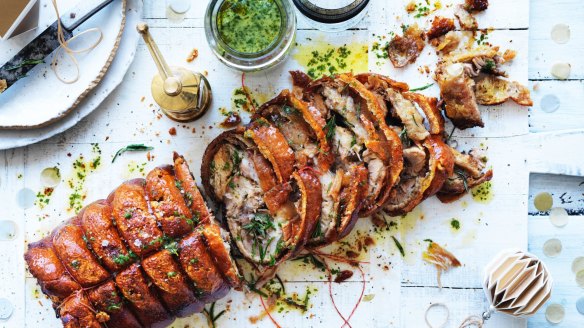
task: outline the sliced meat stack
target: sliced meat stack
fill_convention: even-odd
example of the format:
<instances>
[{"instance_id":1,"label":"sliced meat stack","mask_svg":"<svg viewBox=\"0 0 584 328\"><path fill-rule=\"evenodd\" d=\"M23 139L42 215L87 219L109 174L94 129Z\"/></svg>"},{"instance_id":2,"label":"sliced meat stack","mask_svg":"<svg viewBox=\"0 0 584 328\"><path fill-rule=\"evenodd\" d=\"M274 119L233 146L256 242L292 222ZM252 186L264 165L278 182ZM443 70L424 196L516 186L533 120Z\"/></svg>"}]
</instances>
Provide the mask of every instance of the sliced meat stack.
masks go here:
<instances>
[{"instance_id":1,"label":"sliced meat stack","mask_svg":"<svg viewBox=\"0 0 584 328\"><path fill-rule=\"evenodd\" d=\"M226 295L230 288L240 289L241 285L239 274L230 254L228 235L216 224L199 191L184 159L175 153L173 166L155 168L145 178L124 182L104 200L97 201L87 206L75 217L64 223L41 241L30 243L25 258L31 273L38 281L44 293L52 300L58 316L66 327L148 327L155 323L202 310L205 303L212 302Z\"/></svg>"},{"instance_id":2,"label":"sliced meat stack","mask_svg":"<svg viewBox=\"0 0 584 328\"><path fill-rule=\"evenodd\" d=\"M279 264L298 255L301 251L325 245L343 238L351 231L358 218L370 215L382 210L391 215L402 215L412 210L423 200L437 194L441 200L448 201L461 196L470 187L491 179L491 172L483 172L484 166L471 155L460 153L445 144L444 121L437 99L409 91L408 85L377 74L341 74L312 81L304 72L292 71L293 91L286 90L257 109L248 125L221 134L207 147L201 167L203 184L207 192L220 207L222 216L239 252L256 269L254 282L258 287L273 276ZM464 170L463 185L459 181Z\"/></svg>"}]
</instances>

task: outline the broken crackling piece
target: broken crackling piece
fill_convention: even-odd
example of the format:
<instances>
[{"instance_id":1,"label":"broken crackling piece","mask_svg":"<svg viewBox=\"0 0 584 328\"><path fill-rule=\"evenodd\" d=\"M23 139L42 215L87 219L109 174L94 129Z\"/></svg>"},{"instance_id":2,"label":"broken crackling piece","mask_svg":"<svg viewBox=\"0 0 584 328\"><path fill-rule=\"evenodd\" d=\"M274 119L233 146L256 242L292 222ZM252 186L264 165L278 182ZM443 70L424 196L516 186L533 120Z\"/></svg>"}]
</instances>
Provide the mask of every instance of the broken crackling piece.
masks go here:
<instances>
[{"instance_id":1,"label":"broken crackling piece","mask_svg":"<svg viewBox=\"0 0 584 328\"><path fill-rule=\"evenodd\" d=\"M47 238L29 244L25 257L30 272L38 281L42 290L51 300L65 327L101 327L101 323L109 327L147 327L178 315L201 311L205 302L210 302L224 296L231 287L241 289L241 277L230 255L229 238L215 222L204 202L186 162L183 157L175 153L174 160L177 167L167 166L155 168L145 179L137 179L123 183L105 200L99 200L82 209L78 215L59 226Z\"/></svg>"}]
</instances>

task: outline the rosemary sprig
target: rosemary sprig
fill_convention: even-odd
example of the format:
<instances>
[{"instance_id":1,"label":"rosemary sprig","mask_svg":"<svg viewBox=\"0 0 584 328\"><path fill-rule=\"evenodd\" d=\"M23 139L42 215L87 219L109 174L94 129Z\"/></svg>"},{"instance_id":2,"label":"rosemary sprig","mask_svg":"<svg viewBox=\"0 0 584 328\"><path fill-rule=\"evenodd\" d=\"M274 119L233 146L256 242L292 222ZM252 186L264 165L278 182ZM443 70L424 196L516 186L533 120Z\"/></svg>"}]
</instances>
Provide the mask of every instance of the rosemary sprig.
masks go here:
<instances>
[{"instance_id":1,"label":"rosemary sprig","mask_svg":"<svg viewBox=\"0 0 584 328\"><path fill-rule=\"evenodd\" d=\"M458 168L454 170L454 172L455 174L462 179L465 191L467 192L469 191L467 178L468 178L464 171Z\"/></svg>"},{"instance_id":2,"label":"rosemary sprig","mask_svg":"<svg viewBox=\"0 0 584 328\"><path fill-rule=\"evenodd\" d=\"M45 63L44 60L40 59L41 60L25 60L20 63L20 64L6 68L5 70L8 71L10 71L18 69L28 65L35 65L43 63Z\"/></svg>"},{"instance_id":3,"label":"rosemary sprig","mask_svg":"<svg viewBox=\"0 0 584 328\"><path fill-rule=\"evenodd\" d=\"M334 135L336 124L335 118L333 115L326 123L325 127L324 128L326 134L326 138L329 140L331 140Z\"/></svg>"},{"instance_id":4,"label":"rosemary sprig","mask_svg":"<svg viewBox=\"0 0 584 328\"><path fill-rule=\"evenodd\" d=\"M215 315L215 308L216 302L213 302L208 310L204 308L203 312L207 318L209 324L211 328L216 328L216 322L226 311L227 310L222 310L222 311Z\"/></svg>"},{"instance_id":5,"label":"rosemary sprig","mask_svg":"<svg viewBox=\"0 0 584 328\"><path fill-rule=\"evenodd\" d=\"M116 159L116 158L122 154L127 151L147 151L152 150L155 148L154 147L143 145L145 144L131 144L118 150L115 154L112 160L113 164Z\"/></svg>"},{"instance_id":6,"label":"rosemary sprig","mask_svg":"<svg viewBox=\"0 0 584 328\"><path fill-rule=\"evenodd\" d=\"M392 237L392 238L401 255L403 256L401 257L405 257L405 253L403 248L400 242L393 236Z\"/></svg>"},{"instance_id":7,"label":"rosemary sprig","mask_svg":"<svg viewBox=\"0 0 584 328\"><path fill-rule=\"evenodd\" d=\"M420 91L424 90L432 86L433 85L435 84L433 83L429 83L431 84L428 84L424 86L412 89L409 89L409 92Z\"/></svg>"}]
</instances>

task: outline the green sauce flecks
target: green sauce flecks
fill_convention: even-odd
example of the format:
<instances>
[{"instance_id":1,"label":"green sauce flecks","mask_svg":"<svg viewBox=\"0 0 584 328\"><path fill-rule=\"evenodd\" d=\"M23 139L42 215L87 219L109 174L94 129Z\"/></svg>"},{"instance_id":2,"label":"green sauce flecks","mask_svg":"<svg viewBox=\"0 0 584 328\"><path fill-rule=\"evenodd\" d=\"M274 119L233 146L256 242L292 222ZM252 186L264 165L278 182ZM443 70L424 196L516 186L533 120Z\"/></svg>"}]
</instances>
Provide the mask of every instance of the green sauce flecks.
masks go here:
<instances>
[{"instance_id":1,"label":"green sauce flecks","mask_svg":"<svg viewBox=\"0 0 584 328\"><path fill-rule=\"evenodd\" d=\"M310 42L298 45L293 55L293 57L299 64L303 66L311 78L317 79L325 75L332 75L345 72L349 72L360 73L368 71L368 48L367 44L355 43L348 44L338 47L323 41L316 41L310 40Z\"/></svg>"},{"instance_id":2,"label":"green sauce flecks","mask_svg":"<svg viewBox=\"0 0 584 328\"><path fill-rule=\"evenodd\" d=\"M472 196L475 201L481 203L488 203L492 200L493 196L492 188L492 184L489 180L471 189Z\"/></svg>"},{"instance_id":3,"label":"green sauce flecks","mask_svg":"<svg viewBox=\"0 0 584 328\"><path fill-rule=\"evenodd\" d=\"M278 37L282 23L282 19L278 5L272 0L226 0L220 7L217 19L217 24L220 37L231 48L241 53L258 53L268 48Z\"/></svg>"},{"instance_id":4,"label":"green sauce flecks","mask_svg":"<svg viewBox=\"0 0 584 328\"><path fill-rule=\"evenodd\" d=\"M85 183L88 175L101 166L101 150L98 144L92 144L92 149L91 151L93 158L87 161L82 154L78 159L73 162L73 173L71 178L66 182L71 190L68 198L69 200L69 206L67 210L77 213L82 209L84 201L86 197L86 192Z\"/></svg>"},{"instance_id":5,"label":"green sauce flecks","mask_svg":"<svg viewBox=\"0 0 584 328\"><path fill-rule=\"evenodd\" d=\"M456 220L458 219L452 218L450 222L451 228L455 230L459 230L461 226L460 225L460 221Z\"/></svg>"}]
</instances>

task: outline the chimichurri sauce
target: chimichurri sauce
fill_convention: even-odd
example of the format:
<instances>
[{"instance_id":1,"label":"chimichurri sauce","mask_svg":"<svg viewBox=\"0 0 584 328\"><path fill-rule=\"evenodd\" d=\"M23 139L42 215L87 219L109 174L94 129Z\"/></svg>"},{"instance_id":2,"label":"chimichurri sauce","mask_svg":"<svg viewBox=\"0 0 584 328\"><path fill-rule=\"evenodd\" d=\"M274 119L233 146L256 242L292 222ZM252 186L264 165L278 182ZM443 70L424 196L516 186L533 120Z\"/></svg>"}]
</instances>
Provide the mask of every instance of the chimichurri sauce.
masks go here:
<instances>
[{"instance_id":1,"label":"chimichurri sauce","mask_svg":"<svg viewBox=\"0 0 584 328\"><path fill-rule=\"evenodd\" d=\"M282 23L282 19L278 5L272 0L226 0L220 7L217 20L217 24L220 37L231 48L241 53L255 53L263 51L271 45L278 37Z\"/></svg>"}]
</instances>

